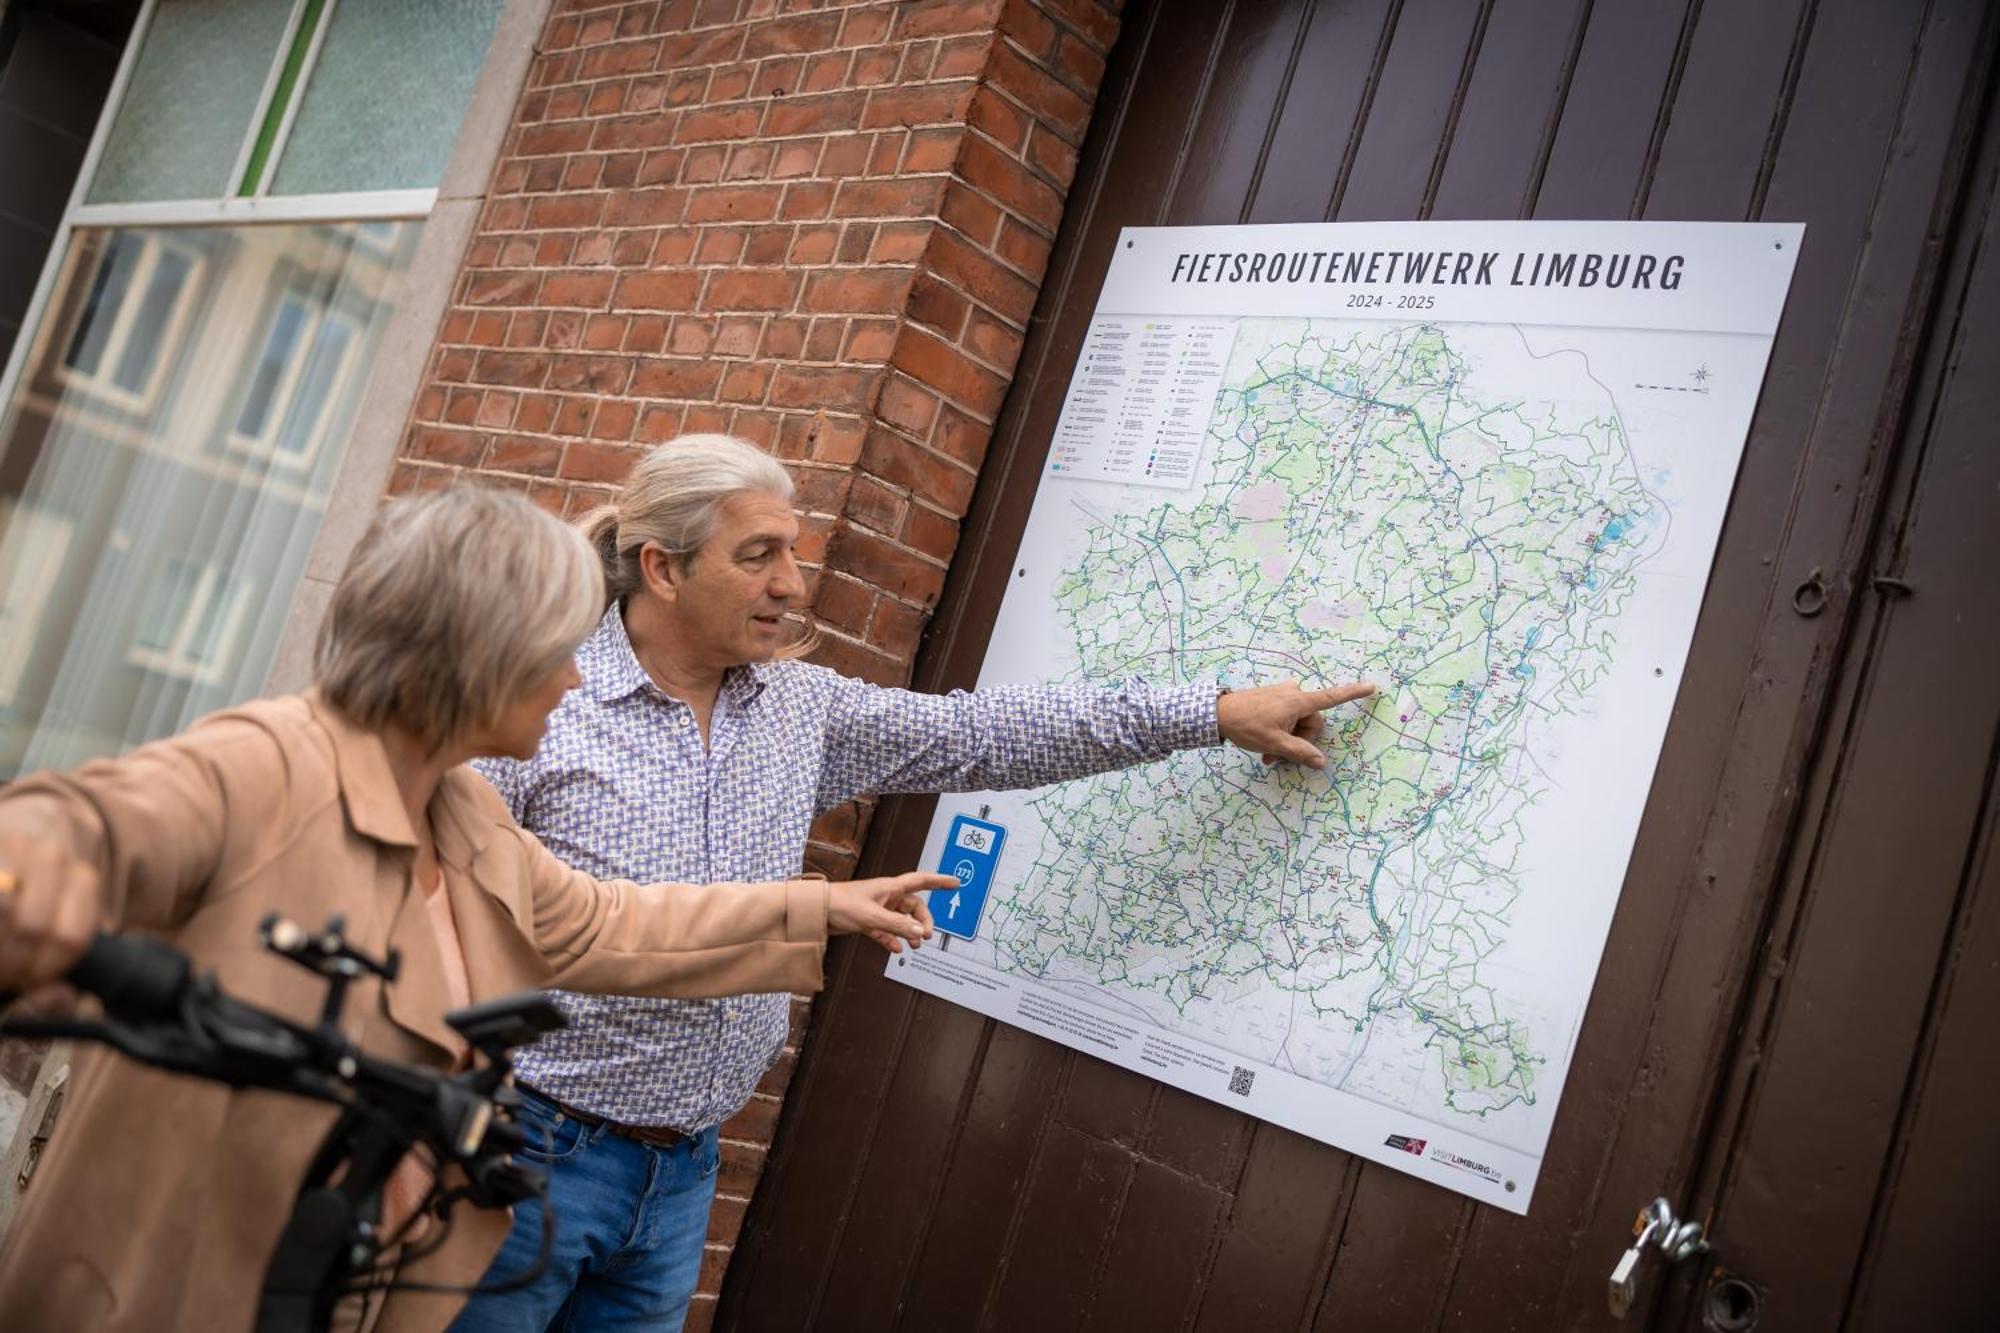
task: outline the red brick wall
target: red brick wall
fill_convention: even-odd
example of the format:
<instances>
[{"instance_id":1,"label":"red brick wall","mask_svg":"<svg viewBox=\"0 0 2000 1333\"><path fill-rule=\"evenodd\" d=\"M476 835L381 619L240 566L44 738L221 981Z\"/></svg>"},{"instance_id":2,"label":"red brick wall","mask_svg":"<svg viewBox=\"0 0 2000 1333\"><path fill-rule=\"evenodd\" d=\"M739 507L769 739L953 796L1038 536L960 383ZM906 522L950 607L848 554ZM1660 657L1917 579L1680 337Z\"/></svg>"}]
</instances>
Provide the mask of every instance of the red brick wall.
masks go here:
<instances>
[{"instance_id":1,"label":"red brick wall","mask_svg":"<svg viewBox=\"0 0 2000 1333\"><path fill-rule=\"evenodd\" d=\"M1122 0L941 0L817 5L773 0L556 1L444 323L391 486L399 491L444 484L470 469L520 487L553 510L572 514L605 498L645 447L687 430L726 430L766 444L788 463L799 483L812 616L826 635L818 660L879 682L906 681L922 628L934 607L1044 271ZM715 1293L769 1142L794 1055L789 1050L752 1105L731 1121L703 1291ZM852 868L868 812L850 808L820 822L808 860L836 875ZM689 1327L705 1328L714 1302L702 1301Z\"/></svg>"}]
</instances>

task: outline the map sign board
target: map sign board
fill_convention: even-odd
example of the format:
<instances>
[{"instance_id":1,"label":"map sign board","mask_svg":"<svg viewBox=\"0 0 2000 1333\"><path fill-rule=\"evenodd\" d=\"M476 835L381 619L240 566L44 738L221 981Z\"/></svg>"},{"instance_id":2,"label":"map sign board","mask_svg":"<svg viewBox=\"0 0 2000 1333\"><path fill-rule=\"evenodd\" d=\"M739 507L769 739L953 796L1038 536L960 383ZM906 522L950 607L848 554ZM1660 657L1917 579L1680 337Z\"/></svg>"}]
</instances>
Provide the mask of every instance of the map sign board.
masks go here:
<instances>
[{"instance_id":1,"label":"map sign board","mask_svg":"<svg viewBox=\"0 0 2000 1333\"><path fill-rule=\"evenodd\" d=\"M1793 224L1370 223L1127 230L1120 238L1069 388L979 681L1375 682L1379 695L1331 716L1325 769L1274 768L1230 747L1190 751L1138 768L1031 791L942 797L923 861L961 879L932 903L955 937L889 962L894 979L1502 1208L1526 1212L1657 761L1803 229Z\"/></svg>"}]
</instances>

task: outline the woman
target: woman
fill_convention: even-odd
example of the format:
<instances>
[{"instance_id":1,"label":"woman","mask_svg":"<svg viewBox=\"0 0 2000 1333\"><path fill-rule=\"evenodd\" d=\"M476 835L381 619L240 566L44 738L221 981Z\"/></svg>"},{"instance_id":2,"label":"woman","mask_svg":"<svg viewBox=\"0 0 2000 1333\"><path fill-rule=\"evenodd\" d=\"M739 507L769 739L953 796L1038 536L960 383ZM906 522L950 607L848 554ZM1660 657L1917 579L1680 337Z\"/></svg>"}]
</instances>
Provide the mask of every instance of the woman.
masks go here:
<instances>
[{"instance_id":1,"label":"woman","mask_svg":"<svg viewBox=\"0 0 2000 1333\"><path fill-rule=\"evenodd\" d=\"M599 561L581 536L517 496L467 488L388 505L334 594L317 650L318 687L309 695L247 704L121 759L24 779L0 794L0 991L55 982L98 928L161 931L234 994L302 1021L314 1017L323 989L313 976L259 948L256 922L273 909L312 927L341 914L354 945L376 956L398 950L403 970L395 983L356 982L347 1005L349 1037L383 1058L450 1068L467 1054L441 1016L455 1006L534 986L690 997L817 988L827 934L868 930L915 943L930 933L920 893L949 880L921 874L832 886L822 881L698 886L601 882L566 868L517 826L490 786L462 764L473 756L531 756L550 710L578 678L571 657L604 605ZM0 1320L9 1330L247 1329L264 1268L331 1111L296 1099L180 1079L93 1050L81 1057L67 1107L0 1257ZM458 1209L444 1245L400 1274L406 1280L465 1286L479 1278L507 1230L506 1214ZM461 1302L456 1296L397 1291L381 1308L381 1329L442 1329Z\"/></svg>"}]
</instances>

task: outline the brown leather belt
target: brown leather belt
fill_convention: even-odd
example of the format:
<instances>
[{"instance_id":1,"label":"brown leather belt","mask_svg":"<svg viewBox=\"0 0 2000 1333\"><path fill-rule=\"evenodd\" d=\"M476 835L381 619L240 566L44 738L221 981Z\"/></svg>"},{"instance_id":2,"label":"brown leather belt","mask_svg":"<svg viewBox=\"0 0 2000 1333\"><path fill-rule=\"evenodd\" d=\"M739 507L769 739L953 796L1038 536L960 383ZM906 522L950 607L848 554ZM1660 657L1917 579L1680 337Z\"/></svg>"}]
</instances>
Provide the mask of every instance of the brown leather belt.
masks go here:
<instances>
[{"instance_id":1,"label":"brown leather belt","mask_svg":"<svg viewBox=\"0 0 2000 1333\"><path fill-rule=\"evenodd\" d=\"M646 1126L626 1124L573 1107L533 1086L516 1081L518 1090L530 1094L553 1107L564 1117L588 1128L606 1127L611 1134L658 1148L671 1148L685 1141L689 1137L680 1131L664 1126Z\"/></svg>"}]
</instances>

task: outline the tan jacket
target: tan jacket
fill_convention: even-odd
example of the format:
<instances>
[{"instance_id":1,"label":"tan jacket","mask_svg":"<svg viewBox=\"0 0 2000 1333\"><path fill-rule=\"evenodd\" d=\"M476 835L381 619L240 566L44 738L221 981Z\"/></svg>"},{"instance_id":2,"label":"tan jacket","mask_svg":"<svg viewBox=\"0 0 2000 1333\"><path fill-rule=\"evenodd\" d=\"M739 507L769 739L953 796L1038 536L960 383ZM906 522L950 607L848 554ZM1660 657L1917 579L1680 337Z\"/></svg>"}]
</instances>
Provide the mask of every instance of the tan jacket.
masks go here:
<instances>
[{"instance_id":1,"label":"tan jacket","mask_svg":"<svg viewBox=\"0 0 2000 1333\"><path fill-rule=\"evenodd\" d=\"M236 996L309 1022L325 993L316 977L260 947L256 925L271 910L314 928L341 914L351 941L375 956L398 949L403 971L393 986L358 982L345 1005L349 1036L387 1059L448 1067L463 1048L441 1017L448 1006L440 952L412 873L415 839L381 744L310 696L255 703L208 719L184 735L65 775L35 774L0 792L0 830L58 837L102 869L109 926L161 931ZM332 1109L275 1093L240 1091L148 1069L95 1048L80 1058L60 1121L0 1253L0 1326L15 1333L91 1330L242 1330L251 1327L264 1268ZM476 1002L532 987L689 997L818 989L826 934L825 884L680 886L601 882L565 867L518 826L482 778L462 767L445 777L428 810ZM445 1246L400 1276L433 1283L471 1284L481 1276L509 1229L506 1214L459 1206ZM462 1302L458 1296L396 1292L382 1309L380 1330L443 1330Z\"/></svg>"}]
</instances>

